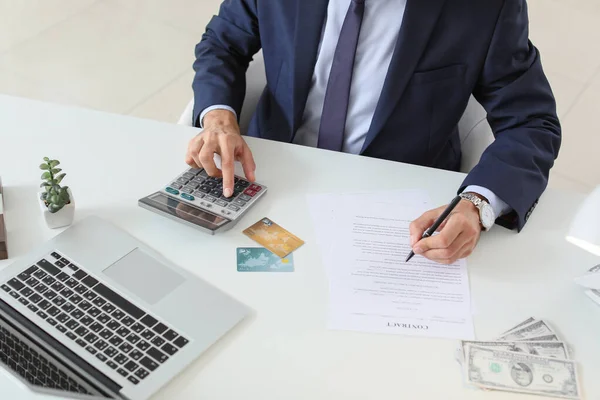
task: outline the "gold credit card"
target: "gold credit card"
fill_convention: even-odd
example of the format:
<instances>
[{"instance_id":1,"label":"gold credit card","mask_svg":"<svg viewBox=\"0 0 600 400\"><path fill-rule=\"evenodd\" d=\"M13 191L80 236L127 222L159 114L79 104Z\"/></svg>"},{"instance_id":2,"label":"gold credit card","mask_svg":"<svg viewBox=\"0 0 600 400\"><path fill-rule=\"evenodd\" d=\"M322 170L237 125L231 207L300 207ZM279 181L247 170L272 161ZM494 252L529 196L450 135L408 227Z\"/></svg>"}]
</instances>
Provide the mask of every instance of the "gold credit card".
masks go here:
<instances>
[{"instance_id":1,"label":"gold credit card","mask_svg":"<svg viewBox=\"0 0 600 400\"><path fill-rule=\"evenodd\" d=\"M299 238L272 221L268 218L264 218L242 232L245 233L244 234L266 248L273 253L282 258L288 255L304 244L304 242Z\"/></svg>"}]
</instances>

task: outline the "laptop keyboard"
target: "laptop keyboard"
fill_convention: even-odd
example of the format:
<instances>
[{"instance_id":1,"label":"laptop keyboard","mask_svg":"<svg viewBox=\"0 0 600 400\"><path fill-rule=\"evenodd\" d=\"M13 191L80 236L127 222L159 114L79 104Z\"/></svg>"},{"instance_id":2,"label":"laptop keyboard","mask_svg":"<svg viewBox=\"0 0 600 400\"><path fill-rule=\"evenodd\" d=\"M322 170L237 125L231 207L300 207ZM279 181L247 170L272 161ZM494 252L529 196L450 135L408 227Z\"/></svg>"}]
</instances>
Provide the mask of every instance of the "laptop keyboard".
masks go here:
<instances>
[{"instance_id":1,"label":"laptop keyboard","mask_svg":"<svg viewBox=\"0 0 600 400\"><path fill-rule=\"evenodd\" d=\"M147 377L188 343L187 339L153 316L145 312L121 296L58 253L54 252L0 286L6 292L42 319L135 385Z\"/></svg>"},{"instance_id":2,"label":"laptop keyboard","mask_svg":"<svg viewBox=\"0 0 600 400\"><path fill-rule=\"evenodd\" d=\"M86 394L92 394L70 377L70 373L39 353L4 327L0 326L0 362L6 365L32 384L42 387Z\"/></svg>"}]
</instances>

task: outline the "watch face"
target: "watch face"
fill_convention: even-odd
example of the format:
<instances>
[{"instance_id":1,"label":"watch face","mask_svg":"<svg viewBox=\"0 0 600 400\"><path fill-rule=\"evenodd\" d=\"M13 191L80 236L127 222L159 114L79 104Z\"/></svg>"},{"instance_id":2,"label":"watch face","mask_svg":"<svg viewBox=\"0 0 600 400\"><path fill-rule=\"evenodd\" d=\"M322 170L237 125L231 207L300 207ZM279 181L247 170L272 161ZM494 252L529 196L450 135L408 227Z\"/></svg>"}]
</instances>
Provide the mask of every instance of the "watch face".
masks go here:
<instances>
[{"instance_id":1,"label":"watch face","mask_svg":"<svg viewBox=\"0 0 600 400\"><path fill-rule=\"evenodd\" d=\"M487 229L491 228L493 225L495 221L495 217L493 209L490 205L486 204L484 204L484 205L481 209L481 213L480 213L482 225Z\"/></svg>"}]
</instances>

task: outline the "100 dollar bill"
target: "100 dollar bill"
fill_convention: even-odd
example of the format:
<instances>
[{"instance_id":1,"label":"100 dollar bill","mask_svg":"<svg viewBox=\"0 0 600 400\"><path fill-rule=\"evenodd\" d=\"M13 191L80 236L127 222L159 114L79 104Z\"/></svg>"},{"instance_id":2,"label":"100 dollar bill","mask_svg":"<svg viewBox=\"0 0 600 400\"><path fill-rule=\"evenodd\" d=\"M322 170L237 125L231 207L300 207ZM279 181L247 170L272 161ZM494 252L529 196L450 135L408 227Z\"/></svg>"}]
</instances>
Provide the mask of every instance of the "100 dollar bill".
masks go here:
<instances>
[{"instance_id":1,"label":"100 dollar bill","mask_svg":"<svg viewBox=\"0 0 600 400\"><path fill-rule=\"evenodd\" d=\"M556 341L524 341L502 342L469 341L461 341L463 355L466 357L466 347L472 345L513 352L517 352L545 357L564 359L569 359L567 347L564 342Z\"/></svg>"},{"instance_id":2,"label":"100 dollar bill","mask_svg":"<svg viewBox=\"0 0 600 400\"><path fill-rule=\"evenodd\" d=\"M576 369L576 365L573 361L554 358L548 358L522 353L518 353L484 347L473 344L466 346L465 375L467 382L478 387L490 389L525 393L572 399L580 399L581 395Z\"/></svg>"},{"instance_id":3,"label":"100 dollar bill","mask_svg":"<svg viewBox=\"0 0 600 400\"><path fill-rule=\"evenodd\" d=\"M537 320L537 321L519 328L508 333L504 335L497 339L499 341L515 341L522 340L528 338L538 337L542 336L556 334L545 321L541 320Z\"/></svg>"}]
</instances>

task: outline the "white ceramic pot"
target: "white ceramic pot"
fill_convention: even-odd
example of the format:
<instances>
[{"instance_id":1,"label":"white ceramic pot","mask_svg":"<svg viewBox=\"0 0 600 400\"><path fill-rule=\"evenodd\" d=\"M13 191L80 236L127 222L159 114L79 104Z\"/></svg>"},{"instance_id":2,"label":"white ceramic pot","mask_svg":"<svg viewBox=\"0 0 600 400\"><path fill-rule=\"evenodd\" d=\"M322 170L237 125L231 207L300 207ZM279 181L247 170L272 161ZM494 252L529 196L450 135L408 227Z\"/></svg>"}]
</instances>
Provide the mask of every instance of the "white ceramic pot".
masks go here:
<instances>
[{"instance_id":1,"label":"white ceramic pot","mask_svg":"<svg viewBox=\"0 0 600 400\"><path fill-rule=\"evenodd\" d=\"M43 192L38 192L38 200L42 214L48 227L52 229L63 227L67 226L72 224L74 217L75 207L75 203L73 195L70 188L66 189L69 194L70 199L70 203L64 206L62 209L55 213L50 213L41 197Z\"/></svg>"}]
</instances>

